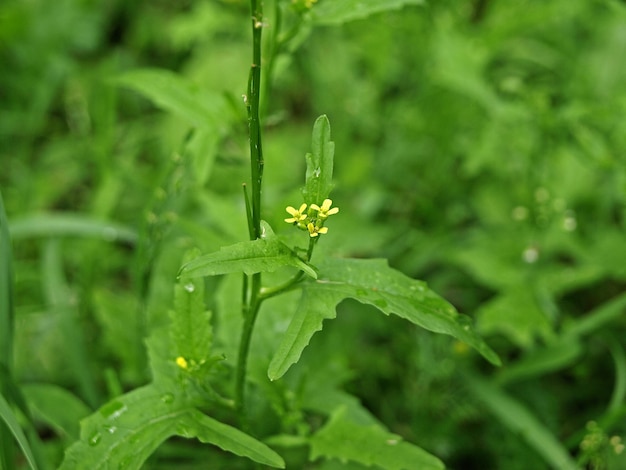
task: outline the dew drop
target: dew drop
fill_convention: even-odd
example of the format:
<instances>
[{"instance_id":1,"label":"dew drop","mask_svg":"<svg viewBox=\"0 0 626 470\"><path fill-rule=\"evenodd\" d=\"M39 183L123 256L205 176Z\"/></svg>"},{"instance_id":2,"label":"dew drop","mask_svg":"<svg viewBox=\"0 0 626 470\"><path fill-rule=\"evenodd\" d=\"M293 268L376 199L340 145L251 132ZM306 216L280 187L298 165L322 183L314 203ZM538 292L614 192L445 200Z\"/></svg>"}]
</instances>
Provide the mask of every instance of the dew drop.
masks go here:
<instances>
[{"instance_id":1,"label":"dew drop","mask_svg":"<svg viewBox=\"0 0 626 470\"><path fill-rule=\"evenodd\" d=\"M194 292L195 288L195 286L191 283L189 283L184 286L184 288L188 293Z\"/></svg>"},{"instance_id":2,"label":"dew drop","mask_svg":"<svg viewBox=\"0 0 626 470\"><path fill-rule=\"evenodd\" d=\"M320 176L321 172L321 167L320 169L319 167L315 169L313 173L314 177L316 177L316 178Z\"/></svg>"},{"instance_id":3,"label":"dew drop","mask_svg":"<svg viewBox=\"0 0 626 470\"><path fill-rule=\"evenodd\" d=\"M100 412L103 417L110 419L116 419L124 413L127 409L126 405L119 401L115 401L105 404L100 410Z\"/></svg>"},{"instance_id":4,"label":"dew drop","mask_svg":"<svg viewBox=\"0 0 626 470\"><path fill-rule=\"evenodd\" d=\"M174 400L174 395L170 393L167 393L161 396L161 401L164 403L168 404L173 402Z\"/></svg>"},{"instance_id":5,"label":"dew drop","mask_svg":"<svg viewBox=\"0 0 626 470\"><path fill-rule=\"evenodd\" d=\"M109 434L113 434L117 431L117 427L115 426L112 426L108 425L103 427L103 429L109 433Z\"/></svg>"},{"instance_id":6,"label":"dew drop","mask_svg":"<svg viewBox=\"0 0 626 470\"><path fill-rule=\"evenodd\" d=\"M90 436L88 440L89 447L90 446L95 446L99 444L102 438L102 436L100 432L96 432Z\"/></svg>"}]
</instances>

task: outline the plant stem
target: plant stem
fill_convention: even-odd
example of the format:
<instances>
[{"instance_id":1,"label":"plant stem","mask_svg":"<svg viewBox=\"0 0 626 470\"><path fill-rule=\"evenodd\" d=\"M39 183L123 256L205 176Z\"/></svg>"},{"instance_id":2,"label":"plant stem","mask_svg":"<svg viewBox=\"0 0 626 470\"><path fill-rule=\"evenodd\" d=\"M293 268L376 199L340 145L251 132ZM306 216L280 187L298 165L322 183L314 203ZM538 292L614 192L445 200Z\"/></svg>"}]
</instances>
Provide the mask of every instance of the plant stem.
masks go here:
<instances>
[{"instance_id":1,"label":"plant stem","mask_svg":"<svg viewBox=\"0 0 626 470\"><path fill-rule=\"evenodd\" d=\"M259 112L261 83L261 44L263 24L263 13L262 0L250 0L253 43L252 63L250 70L246 100L248 116L251 169L251 205L248 200L247 193L244 189L246 199L249 234L251 240L261 238L261 194L263 170L264 163L263 158ZM236 407L240 414L241 419L245 424L245 387L247 371L247 362L252 334L256 318L262 302L260 297L261 283L261 273L252 274L250 282L245 279L242 296L244 321L239 348L235 381L235 399Z\"/></svg>"},{"instance_id":2,"label":"plant stem","mask_svg":"<svg viewBox=\"0 0 626 470\"><path fill-rule=\"evenodd\" d=\"M249 136L251 163L252 208L253 230L255 238L259 238L261 234L260 224L261 216L261 189L264 163L263 158L259 113L261 82L261 44L263 24L263 16L262 1L256 0L251 0L253 44L253 57L249 77L246 103L248 114Z\"/></svg>"}]
</instances>

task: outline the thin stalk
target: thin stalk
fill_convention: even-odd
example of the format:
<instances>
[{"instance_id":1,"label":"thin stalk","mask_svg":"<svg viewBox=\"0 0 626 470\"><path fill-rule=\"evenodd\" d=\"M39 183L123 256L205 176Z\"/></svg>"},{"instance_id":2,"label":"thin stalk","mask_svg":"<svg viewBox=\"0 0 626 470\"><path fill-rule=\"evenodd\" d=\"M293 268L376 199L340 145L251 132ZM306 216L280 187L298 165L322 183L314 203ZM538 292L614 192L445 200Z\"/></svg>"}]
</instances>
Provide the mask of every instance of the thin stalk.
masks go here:
<instances>
[{"instance_id":1,"label":"thin stalk","mask_svg":"<svg viewBox=\"0 0 626 470\"><path fill-rule=\"evenodd\" d=\"M261 44L263 24L263 14L262 1L251 0L253 44L253 54L248 83L246 102L248 114L250 154L251 158L252 213L254 238L259 238L261 234L260 222L261 218L261 190L264 164L262 148L261 131L259 114L261 83Z\"/></svg>"},{"instance_id":2,"label":"thin stalk","mask_svg":"<svg viewBox=\"0 0 626 470\"><path fill-rule=\"evenodd\" d=\"M259 115L261 83L261 44L263 24L263 11L262 0L250 0L252 20L253 45L252 62L249 75L247 95L245 100L248 116L249 135L251 166L251 205L248 201L247 192L244 187L247 209L250 240L261 238L261 193L264 162L263 157L260 120ZM245 279L242 293L244 321L239 348L235 381L235 405L245 423L245 387L247 371L247 363L251 339L254 326L262 301L259 295L261 288L261 274L257 273Z\"/></svg>"},{"instance_id":3,"label":"thin stalk","mask_svg":"<svg viewBox=\"0 0 626 470\"><path fill-rule=\"evenodd\" d=\"M259 296L261 281L260 272L252 276L251 290L252 294L248 307L244 309L244 321L239 348L235 382L235 399L236 407L239 412L242 419L244 419L245 411L245 385L247 370L247 362L252 334L257 315L261 306L262 300Z\"/></svg>"}]
</instances>

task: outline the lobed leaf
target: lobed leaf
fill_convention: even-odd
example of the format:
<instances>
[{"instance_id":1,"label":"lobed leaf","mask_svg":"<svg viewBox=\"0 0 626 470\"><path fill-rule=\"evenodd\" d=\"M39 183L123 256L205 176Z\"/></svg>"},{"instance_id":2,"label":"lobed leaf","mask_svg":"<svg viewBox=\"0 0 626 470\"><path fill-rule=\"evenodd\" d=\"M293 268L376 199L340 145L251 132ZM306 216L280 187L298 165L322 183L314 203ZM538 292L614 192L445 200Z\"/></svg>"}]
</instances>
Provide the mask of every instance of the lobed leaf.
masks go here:
<instances>
[{"instance_id":1,"label":"lobed leaf","mask_svg":"<svg viewBox=\"0 0 626 470\"><path fill-rule=\"evenodd\" d=\"M308 205L315 203L321 205L328 196L333 187L332 180L334 156L334 142L330 141L330 126L327 116L321 115L315 122L312 135L312 153L308 153L305 157L307 165L305 186L302 191L305 203Z\"/></svg>"},{"instance_id":2,"label":"lobed leaf","mask_svg":"<svg viewBox=\"0 0 626 470\"><path fill-rule=\"evenodd\" d=\"M61 470L94 470L114 468L139 468L162 442L171 436L196 437L203 442L211 443L225 450L267 465L284 469L284 463L281 457L264 444L235 428L216 421L193 408L182 393L171 392L153 385L149 385L130 392L109 402L81 423L81 438L67 449Z\"/></svg>"},{"instance_id":3,"label":"lobed leaf","mask_svg":"<svg viewBox=\"0 0 626 470\"><path fill-rule=\"evenodd\" d=\"M320 25L337 25L351 21L362 19L374 14L390 10L399 9L407 5L420 5L424 3L424 0L334 0L324 2L314 6L311 10L311 18L314 23Z\"/></svg>"},{"instance_id":4,"label":"lobed leaf","mask_svg":"<svg viewBox=\"0 0 626 470\"><path fill-rule=\"evenodd\" d=\"M205 415L197 410L191 410L178 425L178 430L177 434L186 437L197 437L201 442L213 444L224 450L240 456L249 458L259 463L277 468L285 468L285 464L281 456L261 442L246 434L238 429L215 420Z\"/></svg>"},{"instance_id":5,"label":"lobed leaf","mask_svg":"<svg viewBox=\"0 0 626 470\"><path fill-rule=\"evenodd\" d=\"M223 247L217 252L199 257L183 265L179 273L179 277L186 278L242 272L246 274L252 274L260 272L270 272L282 267L291 266L300 269L313 278L317 277L315 270L296 255L292 250L270 233L267 237ZM265 226L268 230L270 226Z\"/></svg>"},{"instance_id":6,"label":"lobed leaf","mask_svg":"<svg viewBox=\"0 0 626 470\"><path fill-rule=\"evenodd\" d=\"M314 333L322 329L324 319L331 319L336 317L335 307L338 303L347 298L352 298L375 307L387 314L393 313L421 327L434 332L450 335L472 346L493 364L500 365L500 360L496 354L475 332L468 317L458 314L452 305L427 288L425 283L410 278L388 266L385 260L336 259L327 261L319 267L319 278L316 282L308 283L303 286L303 292L295 314L269 366L268 375L271 380L279 378L299 359Z\"/></svg>"},{"instance_id":7,"label":"lobed leaf","mask_svg":"<svg viewBox=\"0 0 626 470\"><path fill-rule=\"evenodd\" d=\"M403 441L401 437L388 432L377 425L363 426L350 421L345 416L346 409L342 407L333 413L328 423L310 439L311 447L311 461L319 457L336 458L342 461L348 460L369 466L374 465L387 470L410 470L414 469L427 470L441 470L445 468L444 464L436 457L417 446Z\"/></svg>"}]
</instances>

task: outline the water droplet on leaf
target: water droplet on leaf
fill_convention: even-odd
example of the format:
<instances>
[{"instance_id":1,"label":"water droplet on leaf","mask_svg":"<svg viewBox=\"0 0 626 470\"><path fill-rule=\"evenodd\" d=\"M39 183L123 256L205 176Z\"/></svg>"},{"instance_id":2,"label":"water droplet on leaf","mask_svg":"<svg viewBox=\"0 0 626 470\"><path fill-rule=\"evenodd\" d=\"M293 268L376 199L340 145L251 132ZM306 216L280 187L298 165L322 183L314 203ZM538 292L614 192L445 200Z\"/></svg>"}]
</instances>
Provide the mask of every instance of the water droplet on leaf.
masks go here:
<instances>
[{"instance_id":1,"label":"water droplet on leaf","mask_svg":"<svg viewBox=\"0 0 626 470\"><path fill-rule=\"evenodd\" d=\"M109 433L109 434L113 434L117 431L117 427L115 426L112 426L108 425L103 427L103 429Z\"/></svg>"},{"instance_id":2,"label":"water droplet on leaf","mask_svg":"<svg viewBox=\"0 0 626 470\"><path fill-rule=\"evenodd\" d=\"M88 444L93 447L94 446L98 445L102 438L102 435L99 433L101 432L96 432L90 436L88 440Z\"/></svg>"},{"instance_id":3,"label":"water droplet on leaf","mask_svg":"<svg viewBox=\"0 0 626 470\"><path fill-rule=\"evenodd\" d=\"M184 286L184 288L188 293L194 292L195 288L194 284L190 283L189 283Z\"/></svg>"},{"instance_id":4,"label":"water droplet on leaf","mask_svg":"<svg viewBox=\"0 0 626 470\"><path fill-rule=\"evenodd\" d=\"M106 418L111 419L116 419L126 411L127 409L126 405L122 402L118 401L113 401L104 405L100 410L101 415Z\"/></svg>"}]
</instances>

